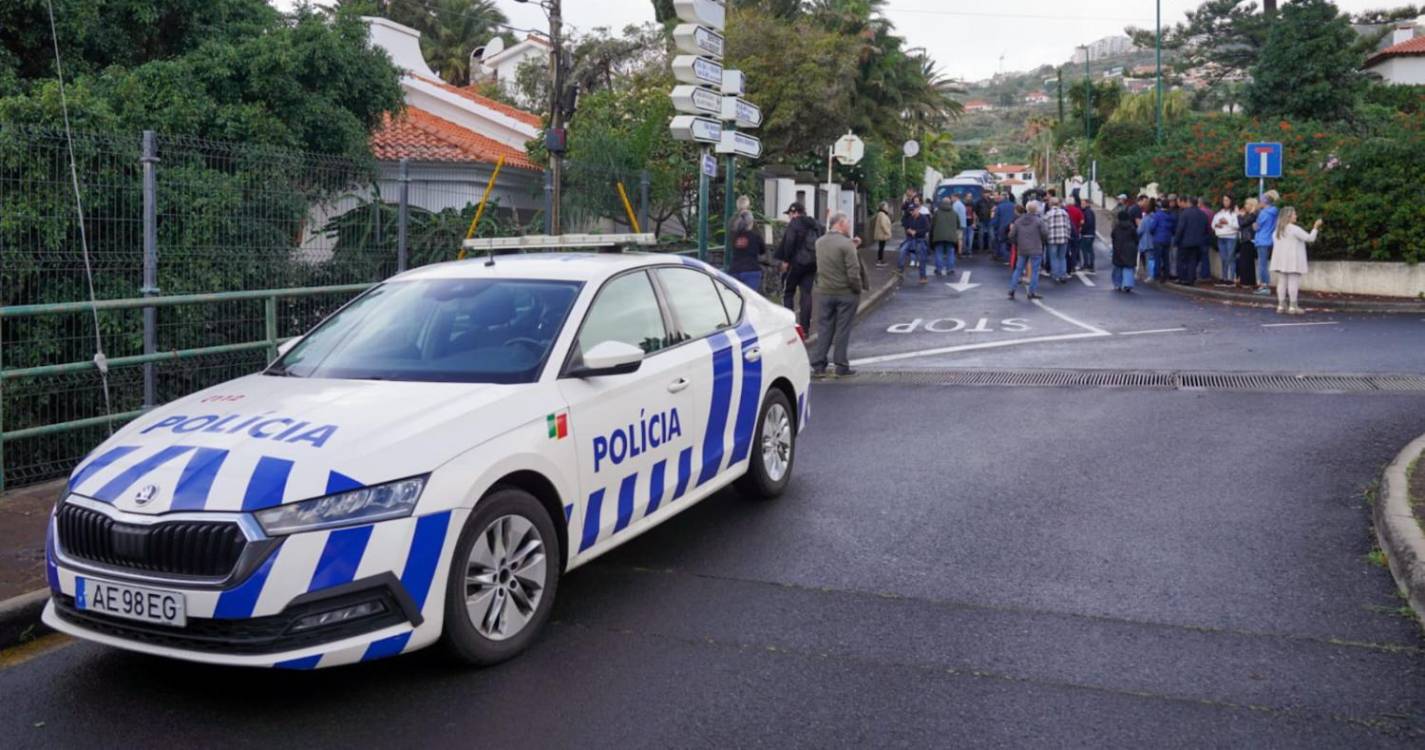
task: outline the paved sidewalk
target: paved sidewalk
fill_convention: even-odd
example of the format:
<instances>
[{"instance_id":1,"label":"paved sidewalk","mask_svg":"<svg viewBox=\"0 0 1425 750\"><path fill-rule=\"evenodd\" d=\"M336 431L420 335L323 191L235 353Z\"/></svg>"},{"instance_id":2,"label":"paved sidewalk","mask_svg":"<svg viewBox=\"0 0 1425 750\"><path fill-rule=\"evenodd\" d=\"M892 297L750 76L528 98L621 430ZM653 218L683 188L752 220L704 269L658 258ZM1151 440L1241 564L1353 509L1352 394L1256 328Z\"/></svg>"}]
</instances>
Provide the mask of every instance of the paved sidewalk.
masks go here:
<instances>
[{"instance_id":1,"label":"paved sidewalk","mask_svg":"<svg viewBox=\"0 0 1425 750\"><path fill-rule=\"evenodd\" d=\"M0 496L0 602L45 587L44 552L44 533L49 514L61 491L64 480L57 480L7 491Z\"/></svg>"},{"instance_id":2,"label":"paved sidewalk","mask_svg":"<svg viewBox=\"0 0 1425 750\"><path fill-rule=\"evenodd\" d=\"M1311 310L1341 311L1398 314L1425 314L1425 300L1307 292L1302 292L1299 299L1301 307ZM1269 295L1255 295L1252 290L1244 288L1225 287L1201 281L1197 286L1189 287L1172 283L1159 285L1168 292L1217 300L1229 304L1257 307L1275 307L1278 301L1275 290Z\"/></svg>"}]
</instances>

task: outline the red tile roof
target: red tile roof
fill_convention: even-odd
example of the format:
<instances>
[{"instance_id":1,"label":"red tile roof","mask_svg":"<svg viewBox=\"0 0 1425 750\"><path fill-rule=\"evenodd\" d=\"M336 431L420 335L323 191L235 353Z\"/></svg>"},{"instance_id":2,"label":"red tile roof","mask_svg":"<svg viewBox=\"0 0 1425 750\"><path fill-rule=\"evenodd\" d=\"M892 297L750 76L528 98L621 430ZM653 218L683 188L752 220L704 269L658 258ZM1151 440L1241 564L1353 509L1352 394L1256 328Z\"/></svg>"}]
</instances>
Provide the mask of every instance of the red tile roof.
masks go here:
<instances>
[{"instance_id":1,"label":"red tile roof","mask_svg":"<svg viewBox=\"0 0 1425 750\"><path fill-rule=\"evenodd\" d=\"M1024 164L1008 164L1001 163L990 165L985 169L993 173L1002 173L1023 172L1030 171L1030 165Z\"/></svg>"},{"instance_id":2,"label":"red tile roof","mask_svg":"<svg viewBox=\"0 0 1425 750\"><path fill-rule=\"evenodd\" d=\"M1369 68L1391 57L1414 56L1425 56L1425 36L1418 36L1411 39L1391 46L1379 51L1366 60L1365 67Z\"/></svg>"},{"instance_id":3,"label":"red tile roof","mask_svg":"<svg viewBox=\"0 0 1425 750\"><path fill-rule=\"evenodd\" d=\"M377 160L396 161L404 157L414 161L459 162L475 161L492 164L496 163L500 156L505 156L507 167L542 172L541 167L532 162L523 149L510 146L450 122L418 108L408 106L403 114L393 117L388 115L380 128L371 136L370 143Z\"/></svg>"},{"instance_id":4,"label":"red tile roof","mask_svg":"<svg viewBox=\"0 0 1425 750\"><path fill-rule=\"evenodd\" d=\"M435 79L412 75L412 77L467 99L473 102L512 118L520 122L536 127L542 127L542 120L540 116L503 103L476 93L472 88L455 86Z\"/></svg>"}]
</instances>

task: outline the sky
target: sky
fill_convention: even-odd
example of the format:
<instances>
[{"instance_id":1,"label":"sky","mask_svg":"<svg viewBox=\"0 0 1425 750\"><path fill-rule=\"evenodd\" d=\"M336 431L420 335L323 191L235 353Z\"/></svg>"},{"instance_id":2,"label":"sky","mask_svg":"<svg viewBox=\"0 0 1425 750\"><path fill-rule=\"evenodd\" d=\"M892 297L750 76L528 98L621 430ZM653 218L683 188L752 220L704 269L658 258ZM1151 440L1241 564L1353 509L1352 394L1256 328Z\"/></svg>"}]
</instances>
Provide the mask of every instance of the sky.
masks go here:
<instances>
[{"instance_id":1,"label":"sky","mask_svg":"<svg viewBox=\"0 0 1425 750\"><path fill-rule=\"evenodd\" d=\"M1056 64L1069 61L1076 46L1107 36L1120 35L1126 25L1153 26L1156 0L1021 0L1015 3L974 3L963 0L889 0L884 13L913 47L924 47L946 75L968 81L985 79L1001 71L1030 70L1042 64ZM626 25L654 21L651 0L563 0L566 26L583 33L603 25L619 31ZM495 0L515 27L547 31L548 20L536 4ZM1161 0L1164 26L1184 20L1184 12L1200 5L1202 0ZM1405 4L1404 0L1335 0L1346 13ZM278 7L290 7L294 0L273 0Z\"/></svg>"}]
</instances>

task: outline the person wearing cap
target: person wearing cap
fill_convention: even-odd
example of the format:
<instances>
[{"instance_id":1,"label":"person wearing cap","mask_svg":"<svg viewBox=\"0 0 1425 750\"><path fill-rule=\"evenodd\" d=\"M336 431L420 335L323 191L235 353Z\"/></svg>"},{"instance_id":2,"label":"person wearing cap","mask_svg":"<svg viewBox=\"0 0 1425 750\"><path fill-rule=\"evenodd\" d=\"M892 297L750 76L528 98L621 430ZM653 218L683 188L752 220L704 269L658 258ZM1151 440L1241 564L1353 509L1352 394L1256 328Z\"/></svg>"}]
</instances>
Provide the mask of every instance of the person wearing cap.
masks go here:
<instances>
[{"instance_id":1,"label":"person wearing cap","mask_svg":"<svg viewBox=\"0 0 1425 750\"><path fill-rule=\"evenodd\" d=\"M783 278L783 305L797 313L798 321L806 333L810 336L812 309L812 289L816 275L816 263L815 242L822 233L820 225L806 213L805 206L799 202L793 202L784 214L788 217L788 225L774 256L779 263Z\"/></svg>"}]
</instances>

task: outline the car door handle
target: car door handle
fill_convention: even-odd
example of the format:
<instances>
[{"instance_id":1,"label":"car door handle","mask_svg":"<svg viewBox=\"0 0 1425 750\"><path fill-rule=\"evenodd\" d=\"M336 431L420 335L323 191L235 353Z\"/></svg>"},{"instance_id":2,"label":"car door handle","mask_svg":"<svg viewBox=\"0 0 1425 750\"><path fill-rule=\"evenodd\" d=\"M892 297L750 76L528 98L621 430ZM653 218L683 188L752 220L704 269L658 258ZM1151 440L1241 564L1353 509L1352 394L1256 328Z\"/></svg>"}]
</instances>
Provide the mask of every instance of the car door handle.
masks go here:
<instances>
[{"instance_id":1,"label":"car door handle","mask_svg":"<svg viewBox=\"0 0 1425 750\"><path fill-rule=\"evenodd\" d=\"M678 393L685 389L690 385L690 381L686 377L681 377L668 384L667 390L671 393Z\"/></svg>"},{"instance_id":2,"label":"car door handle","mask_svg":"<svg viewBox=\"0 0 1425 750\"><path fill-rule=\"evenodd\" d=\"M761 351L760 347L755 346L747 349L744 353L744 360L750 363L754 363L760 361L761 357Z\"/></svg>"}]
</instances>

